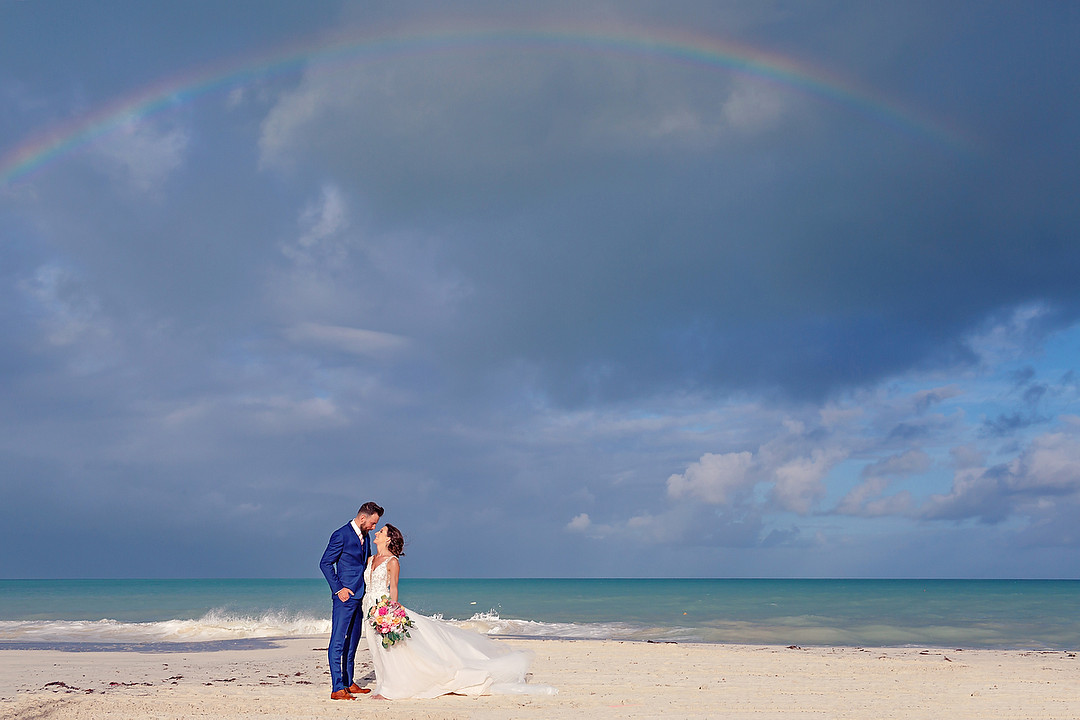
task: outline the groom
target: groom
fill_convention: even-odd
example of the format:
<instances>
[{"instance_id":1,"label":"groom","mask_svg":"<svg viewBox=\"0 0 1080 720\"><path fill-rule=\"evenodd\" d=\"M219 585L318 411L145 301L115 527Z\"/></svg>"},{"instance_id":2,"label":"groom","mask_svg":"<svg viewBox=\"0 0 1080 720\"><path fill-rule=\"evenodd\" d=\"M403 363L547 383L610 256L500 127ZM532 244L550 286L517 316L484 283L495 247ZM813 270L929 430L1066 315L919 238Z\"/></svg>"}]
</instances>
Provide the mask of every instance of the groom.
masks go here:
<instances>
[{"instance_id":1,"label":"groom","mask_svg":"<svg viewBox=\"0 0 1080 720\"><path fill-rule=\"evenodd\" d=\"M355 694L366 693L371 691L360 687L354 681L354 660L364 621L361 608L365 587L364 572L372 548L367 534L375 527L385 510L374 502L366 502L359 509L355 518L332 534L319 566L333 593L332 630L328 653L332 685L331 699L355 699Z\"/></svg>"}]
</instances>

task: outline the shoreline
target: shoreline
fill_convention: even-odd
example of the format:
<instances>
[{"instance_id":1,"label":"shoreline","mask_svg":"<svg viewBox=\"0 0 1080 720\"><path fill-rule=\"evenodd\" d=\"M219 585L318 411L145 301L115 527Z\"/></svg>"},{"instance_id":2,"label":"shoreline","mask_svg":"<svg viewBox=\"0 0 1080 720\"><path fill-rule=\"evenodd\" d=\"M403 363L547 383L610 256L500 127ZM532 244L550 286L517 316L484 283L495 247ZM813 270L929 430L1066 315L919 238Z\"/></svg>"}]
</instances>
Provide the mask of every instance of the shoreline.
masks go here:
<instances>
[{"instance_id":1,"label":"shoreline","mask_svg":"<svg viewBox=\"0 0 1080 720\"><path fill-rule=\"evenodd\" d=\"M135 650L85 651L0 649L0 717L22 720L53 718L127 718L211 716L232 719L253 717L310 718L342 717L409 718L549 718L571 720L584 714L597 718L646 718L662 714L682 718L817 717L875 720L879 718L1080 718L1080 657L1070 651L804 646L738 645L583 639L505 639L507 643L534 652L530 680L559 688L556 696L446 696L430 700L334 702L329 699L325 635L276 639L272 647L161 652ZM363 644L357 656L357 676L362 686L373 682L369 656Z\"/></svg>"},{"instance_id":2,"label":"shoreline","mask_svg":"<svg viewBox=\"0 0 1080 720\"><path fill-rule=\"evenodd\" d=\"M90 640L84 641L32 641L0 640L0 651L52 651L70 653L97 652L131 652L164 654L259 650L271 649L289 641L316 639L329 636L317 635L292 635L191 641L156 641L140 642L120 641L114 642ZM930 643L912 643L896 645L797 643L788 645L700 640L661 640L642 638L618 638L504 634L488 634L491 638L499 641L624 643L628 644L741 647L782 647L786 649L908 650L923 649L934 651L968 652L973 651L1032 653L1078 653L1080 648L1054 647L985 647L981 646L957 647L960 643L941 645Z\"/></svg>"}]
</instances>

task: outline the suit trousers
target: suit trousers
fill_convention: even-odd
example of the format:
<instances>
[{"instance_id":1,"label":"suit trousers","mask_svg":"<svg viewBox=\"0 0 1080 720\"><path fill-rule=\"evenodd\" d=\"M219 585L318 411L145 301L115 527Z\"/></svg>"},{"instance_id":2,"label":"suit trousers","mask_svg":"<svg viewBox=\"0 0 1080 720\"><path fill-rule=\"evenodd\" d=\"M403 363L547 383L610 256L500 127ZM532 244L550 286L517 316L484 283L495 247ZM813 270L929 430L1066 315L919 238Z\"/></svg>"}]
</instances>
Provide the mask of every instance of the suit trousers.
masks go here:
<instances>
[{"instance_id":1,"label":"suit trousers","mask_svg":"<svg viewBox=\"0 0 1080 720\"><path fill-rule=\"evenodd\" d=\"M354 664L355 656L363 628L362 598L361 594L354 594L345 602L340 601L336 596L332 596L332 630L328 651L328 655L333 691L348 688L354 681Z\"/></svg>"}]
</instances>

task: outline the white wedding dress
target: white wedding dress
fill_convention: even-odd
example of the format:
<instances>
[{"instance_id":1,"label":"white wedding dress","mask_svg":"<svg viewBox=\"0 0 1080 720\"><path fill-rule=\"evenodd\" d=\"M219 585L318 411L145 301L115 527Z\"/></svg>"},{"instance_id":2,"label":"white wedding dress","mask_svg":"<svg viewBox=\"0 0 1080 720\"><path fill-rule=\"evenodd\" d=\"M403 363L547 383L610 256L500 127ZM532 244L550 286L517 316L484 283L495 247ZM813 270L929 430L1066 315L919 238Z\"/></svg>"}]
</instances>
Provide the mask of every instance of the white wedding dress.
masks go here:
<instances>
[{"instance_id":1,"label":"white wedding dress","mask_svg":"<svg viewBox=\"0 0 1080 720\"><path fill-rule=\"evenodd\" d=\"M500 694L555 694L557 690L550 686L526 683L525 676L531 661L531 653L513 648L481 634L408 610L414 625L409 630L410 636L386 648L382 646L380 637L367 622L367 612L381 597L389 595L388 562L383 562L373 571L370 559L365 574L366 591L363 599L364 631L375 669L376 681L375 693L389 699L431 698L450 693L469 695Z\"/></svg>"}]
</instances>

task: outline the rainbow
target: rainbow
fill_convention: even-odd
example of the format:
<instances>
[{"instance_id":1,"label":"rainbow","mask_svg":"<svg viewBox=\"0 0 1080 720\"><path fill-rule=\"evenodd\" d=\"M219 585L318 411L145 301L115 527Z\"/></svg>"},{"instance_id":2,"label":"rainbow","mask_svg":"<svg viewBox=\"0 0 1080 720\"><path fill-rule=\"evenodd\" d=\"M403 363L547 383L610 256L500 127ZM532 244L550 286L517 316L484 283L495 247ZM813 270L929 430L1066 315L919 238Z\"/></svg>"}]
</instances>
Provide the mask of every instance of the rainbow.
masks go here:
<instances>
[{"instance_id":1,"label":"rainbow","mask_svg":"<svg viewBox=\"0 0 1080 720\"><path fill-rule=\"evenodd\" d=\"M385 62L400 58L502 49L514 51L554 51L633 56L761 77L847 107L857 113L907 133L962 151L972 144L966 137L943 123L910 110L883 95L802 62L740 44L699 34L653 30L594 31L503 27L443 29L333 38L295 45L260 56L250 57L173 76L24 140L0 156L0 185L16 181L46 164L129 123L212 92L244 86L260 78L300 71L311 66Z\"/></svg>"}]
</instances>

